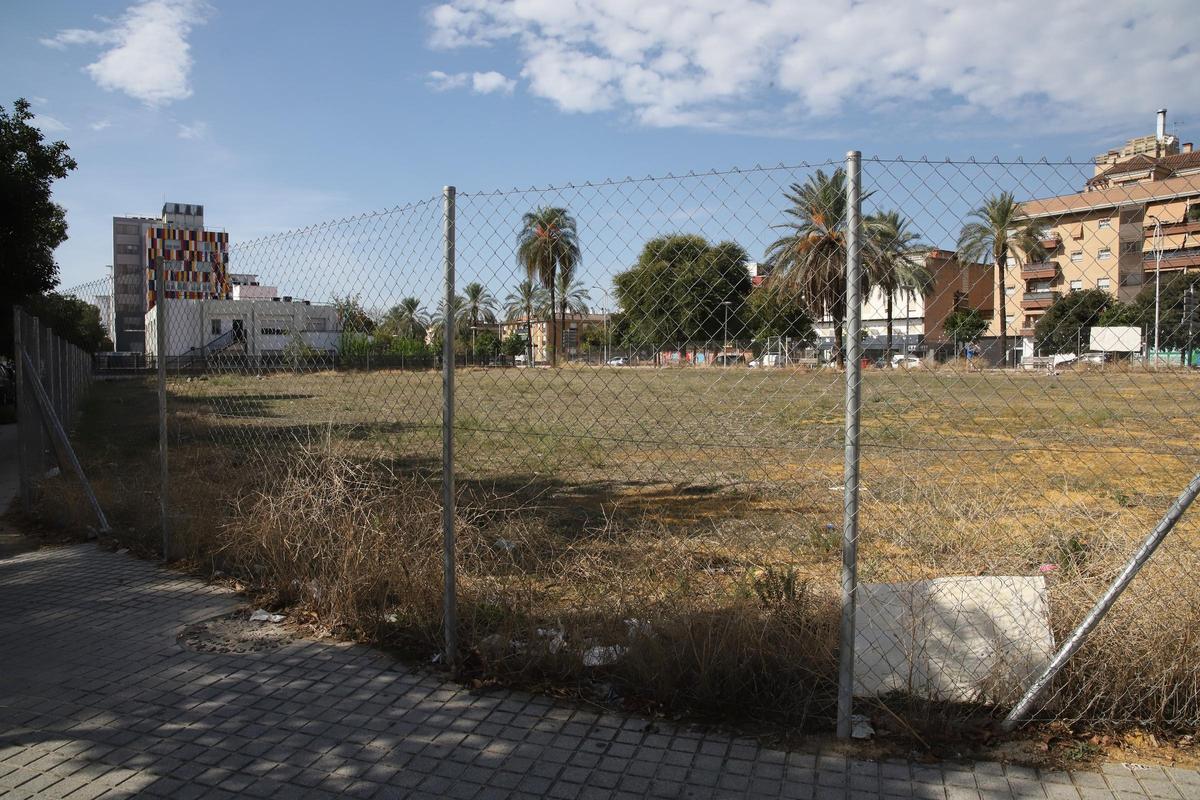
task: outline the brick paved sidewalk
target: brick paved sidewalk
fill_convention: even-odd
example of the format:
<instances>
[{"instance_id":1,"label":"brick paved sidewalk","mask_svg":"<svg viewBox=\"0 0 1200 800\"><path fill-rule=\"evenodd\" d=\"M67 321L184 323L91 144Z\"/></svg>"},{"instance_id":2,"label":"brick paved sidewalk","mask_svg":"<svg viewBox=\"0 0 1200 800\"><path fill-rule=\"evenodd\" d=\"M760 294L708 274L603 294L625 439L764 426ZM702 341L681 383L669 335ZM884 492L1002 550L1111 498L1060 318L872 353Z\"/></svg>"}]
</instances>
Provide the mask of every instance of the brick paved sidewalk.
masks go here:
<instances>
[{"instance_id":1,"label":"brick paved sidewalk","mask_svg":"<svg viewBox=\"0 0 1200 800\"><path fill-rule=\"evenodd\" d=\"M516 692L477 695L426 675L417 675L370 648L301 641L270 652L231 655L192 652L176 643L184 625L228 611L238 603L232 594L142 561L84 545L30 552L0 561L0 795L7 797L328 797L579 798L714 797L823 798L1200 798L1200 772L1159 768L1066 774L980 763L970 767L858 761L835 755L792 754L760 748L750 741L586 711Z\"/></svg>"}]
</instances>

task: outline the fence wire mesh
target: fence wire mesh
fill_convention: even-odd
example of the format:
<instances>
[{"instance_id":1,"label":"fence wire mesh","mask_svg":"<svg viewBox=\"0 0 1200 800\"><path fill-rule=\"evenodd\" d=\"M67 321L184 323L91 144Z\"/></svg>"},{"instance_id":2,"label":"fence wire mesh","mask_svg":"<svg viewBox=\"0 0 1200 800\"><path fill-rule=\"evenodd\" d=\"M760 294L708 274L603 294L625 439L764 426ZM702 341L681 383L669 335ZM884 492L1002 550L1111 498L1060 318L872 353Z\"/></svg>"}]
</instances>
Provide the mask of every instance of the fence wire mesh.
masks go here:
<instances>
[{"instance_id":1,"label":"fence wire mesh","mask_svg":"<svg viewBox=\"0 0 1200 800\"><path fill-rule=\"evenodd\" d=\"M1200 278L1200 175L1135 175L1074 163L862 159L862 330L846 332L847 176L840 161L456 195L456 303L445 307L442 197L235 245L216 296L198 300L171 242L149 258L167 258L166 351L157 350L156 303L146 315L147 353L168 358L171 447L170 509L176 554L215 560L335 626L435 654L441 633L442 332L448 314L454 331L459 626L465 670L498 679L565 683L629 707L758 716L823 729L836 709L846 378L861 380L861 474L854 688L860 709L884 727L987 717L1011 707L1197 470L1193 295ZM1198 723L1200 544L1195 514L1186 517L1035 709L1039 719L1182 727ZM113 478L107 496L132 529L149 482L133 468ZM134 416L153 415L153 398L102 386ZM842 363L849 336L863 353L861 365Z\"/></svg>"}]
</instances>

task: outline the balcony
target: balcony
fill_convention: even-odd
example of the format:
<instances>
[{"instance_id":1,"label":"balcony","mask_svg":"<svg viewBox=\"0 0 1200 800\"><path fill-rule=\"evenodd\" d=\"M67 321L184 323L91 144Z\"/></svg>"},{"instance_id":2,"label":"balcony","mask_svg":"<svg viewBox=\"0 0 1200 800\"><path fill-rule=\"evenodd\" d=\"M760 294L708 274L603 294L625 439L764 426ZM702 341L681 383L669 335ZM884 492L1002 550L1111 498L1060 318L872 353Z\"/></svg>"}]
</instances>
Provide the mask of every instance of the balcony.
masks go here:
<instances>
[{"instance_id":1,"label":"balcony","mask_svg":"<svg viewBox=\"0 0 1200 800\"><path fill-rule=\"evenodd\" d=\"M1035 326L1024 326L1019 329L1019 335L1023 338L1027 338L1035 336Z\"/></svg>"},{"instance_id":2,"label":"balcony","mask_svg":"<svg viewBox=\"0 0 1200 800\"><path fill-rule=\"evenodd\" d=\"M1060 235L1054 232L1043 232L1039 237L1040 244L1045 250L1050 251L1056 250L1061 246L1062 242Z\"/></svg>"},{"instance_id":3,"label":"balcony","mask_svg":"<svg viewBox=\"0 0 1200 800\"><path fill-rule=\"evenodd\" d=\"M1164 236L1200 233L1200 220L1191 221L1185 220L1169 222L1162 223L1161 231ZM1150 239L1154 238L1156 232L1153 220L1147 219L1143 227L1143 235L1145 239Z\"/></svg>"},{"instance_id":4,"label":"balcony","mask_svg":"<svg viewBox=\"0 0 1200 800\"><path fill-rule=\"evenodd\" d=\"M1044 261L1024 264L1021 267L1021 277L1026 280L1049 279L1053 279L1058 276L1058 266L1056 262L1052 261Z\"/></svg>"},{"instance_id":5,"label":"balcony","mask_svg":"<svg viewBox=\"0 0 1200 800\"><path fill-rule=\"evenodd\" d=\"M1053 290L1044 290L1040 291L1024 292L1022 299L1022 308L1025 310L1036 310L1048 308L1061 296L1061 292Z\"/></svg>"},{"instance_id":6,"label":"balcony","mask_svg":"<svg viewBox=\"0 0 1200 800\"><path fill-rule=\"evenodd\" d=\"M1165 270L1172 269L1183 269L1200 267L1200 246L1190 248L1181 248L1173 250L1163 250L1161 258L1161 268ZM1146 272L1154 273L1158 261L1158 256L1154 251L1144 252L1144 267Z\"/></svg>"}]
</instances>

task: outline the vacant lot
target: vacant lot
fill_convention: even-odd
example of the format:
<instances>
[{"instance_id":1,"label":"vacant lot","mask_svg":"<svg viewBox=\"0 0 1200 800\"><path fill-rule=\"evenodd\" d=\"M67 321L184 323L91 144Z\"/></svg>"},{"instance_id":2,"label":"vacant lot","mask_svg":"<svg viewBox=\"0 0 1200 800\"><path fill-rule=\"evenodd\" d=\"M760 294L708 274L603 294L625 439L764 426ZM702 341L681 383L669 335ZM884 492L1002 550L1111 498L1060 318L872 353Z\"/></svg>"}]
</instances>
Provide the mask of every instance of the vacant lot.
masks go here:
<instances>
[{"instance_id":1,"label":"vacant lot","mask_svg":"<svg viewBox=\"0 0 1200 800\"><path fill-rule=\"evenodd\" d=\"M639 659L626 658L617 676L661 705L724 713L732 709L796 720L824 716L832 676L841 518L843 376L831 371L720 369L568 368L458 371L455 436L462 513L460 547L465 639L476 644L552 623L573 633L572 648L615 639L624 619L653 619L659 634ZM969 574L1034 574L1048 564L1053 626L1059 636L1070 628L1199 467L1197 377L1177 372L1084 371L1059 375L941 370L868 371L863 386L862 580L879 581ZM441 377L430 371L213 374L170 380L173 525L187 555L237 562L284 602L310 604L321 616L371 635L436 647L440 558L436 484L441 478ZM1200 538L1194 511L1060 682L1056 712L1071 717L1178 725L1197 716ZM80 430L81 448L104 501L131 537L157 542L154 398L151 385L137 381L98 385ZM483 671L535 680L576 680L578 668L482 648ZM348 585L337 602L280 587Z\"/></svg>"}]
</instances>

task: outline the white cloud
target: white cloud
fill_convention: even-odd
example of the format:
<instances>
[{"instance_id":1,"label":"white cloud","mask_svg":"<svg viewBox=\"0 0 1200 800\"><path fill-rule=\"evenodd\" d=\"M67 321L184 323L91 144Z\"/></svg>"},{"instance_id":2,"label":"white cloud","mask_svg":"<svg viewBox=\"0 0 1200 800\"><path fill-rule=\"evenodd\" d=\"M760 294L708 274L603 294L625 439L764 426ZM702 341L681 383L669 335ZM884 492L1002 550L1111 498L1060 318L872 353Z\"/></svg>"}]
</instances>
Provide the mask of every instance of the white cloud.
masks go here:
<instances>
[{"instance_id":1,"label":"white cloud","mask_svg":"<svg viewBox=\"0 0 1200 800\"><path fill-rule=\"evenodd\" d=\"M511 94L516 84L515 80L511 79L496 71L476 72L471 75L472 89L475 93L485 94L496 92Z\"/></svg>"},{"instance_id":2,"label":"white cloud","mask_svg":"<svg viewBox=\"0 0 1200 800\"><path fill-rule=\"evenodd\" d=\"M186 124L182 123L178 124L178 130L177 134L179 138L187 140L195 140L205 138L208 133L208 123L200 120L191 124Z\"/></svg>"},{"instance_id":3,"label":"white cloud","mask_svg":"<svg viewBox=\"0 0 1200 800\"><path fill-rule=\"evenodd\" d=\"M437 70L427 73L427 85L435 91L446 91L470 86L473 92L479 94L487 94L495 92L511 94L517 82L496 71L467 73L463 72L450 74Z\"/></svg>"},{"instance_id":4,"label":"white cloud","mask_svg":"<svg viewBox=\"0 0 1200 800\"><path fill-rule=\"evenodd\" d=\"M102 131L112 126L111 120L105 119L100 119L89 124L90 129L94 131Z\"/></svg>"},{"instance_id":5,"label":"white cloud","mask_svg":"<svg viewBox=\"0 0 1200 800\"><path fill-rule=\"evenodd\" d=\"M623 109L649 125L727 126L741 119L773 116L778 123L829 116L850 110L929 115L967 125L991 117L1063 131L1134 118L1164 104L1187 108L1200 104L1200 82L1182 79L1200 70L1200 48L1193 43L1190 0L1164 0L1151 4L1131 4L1117 0L1064 0L1051 6L1040 0L1021 0L983 5L932 0L477 0L448 0L429 11L430 45L443 49L511 42L517 46L531 91L570 112ZM1154 95L1159 86L1170 86L1170 97Z\"/></svg>"},{"instance_id":6,"label":"white cloud","mask_svg":"<svg viewBox=\"0 0 1200 800\"><path fill-rule=\"evenodd\" d=\"M37 113L33 120L33 124L44 133L56 133L70 130L66 124L54 117L43 113Z\"/></svg>"},{"instance_id":7,"label":"white cloud","mask_svg":"<svg viewBox=\"0 0 1200 800\"><path fill-rule=\"evenodd\" d=\"M103 30L68 29L60 31L53 37L41 40L46 46L62 49L76 44L107 47L85 70L99 86L107 90L121 91L151 106L161 105L186 98L193 94L188 80L193 62L188 37L192 28L204 22L209 7L200 0L144 0L127 9L119 20Z\"/></svg>"}]
</instances>

